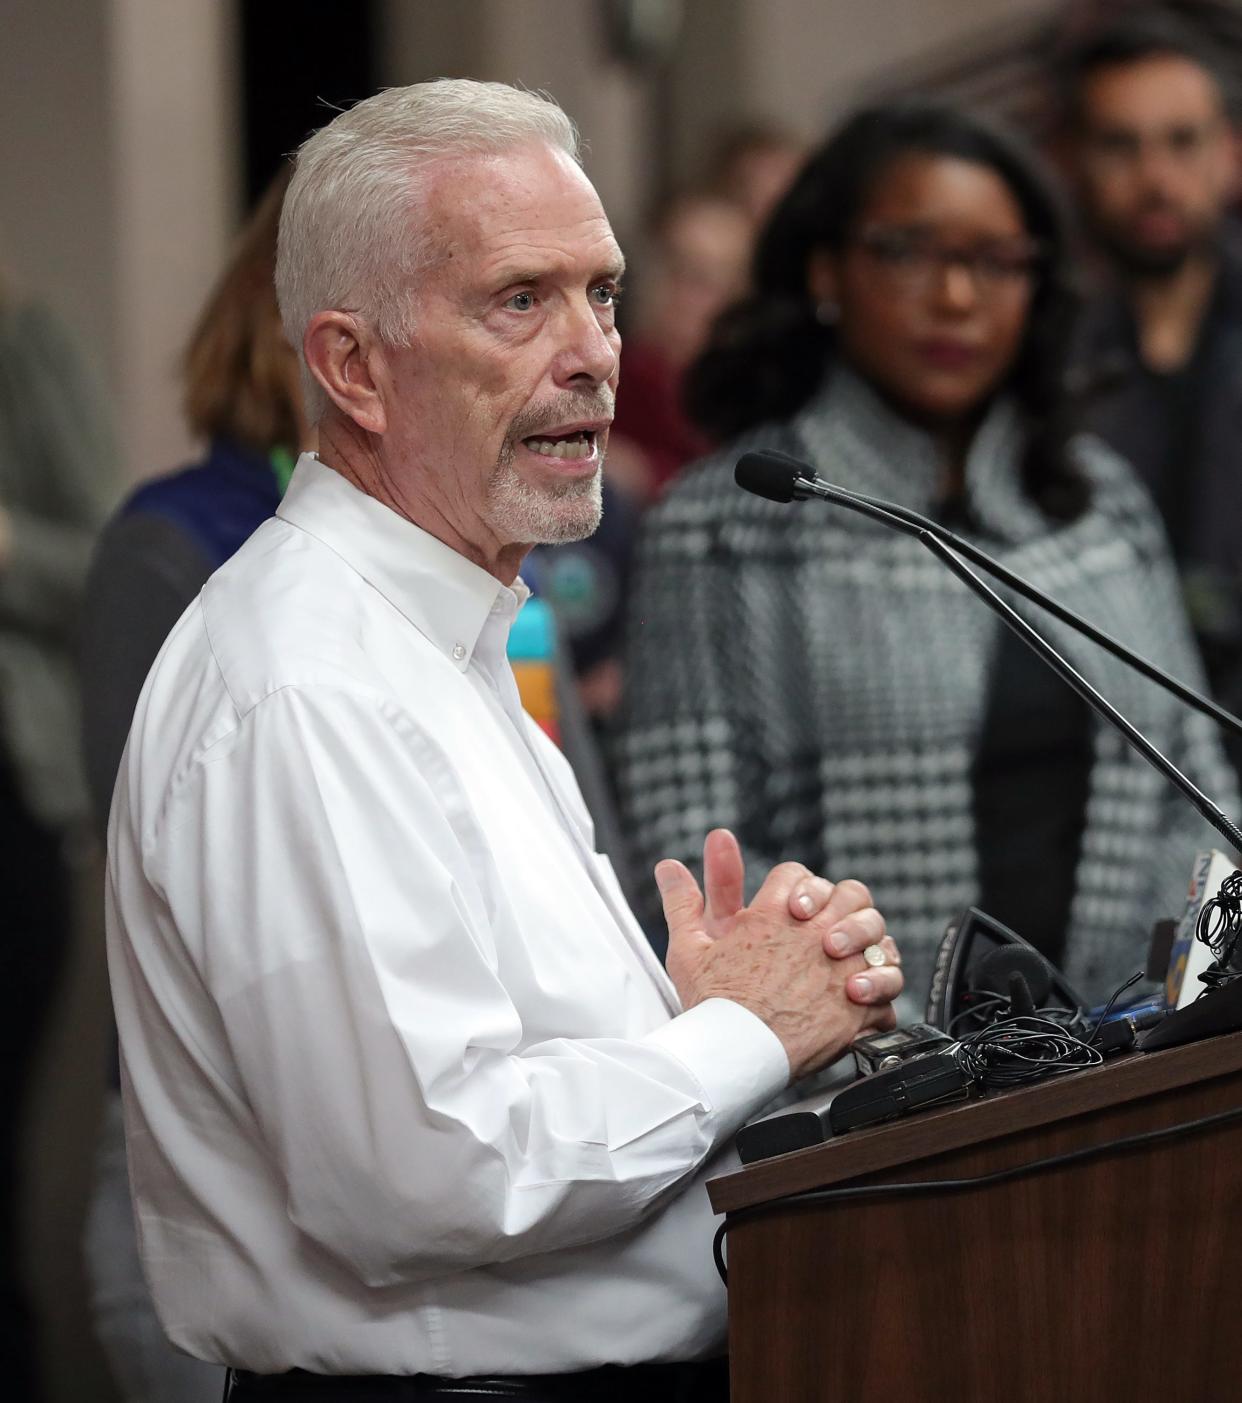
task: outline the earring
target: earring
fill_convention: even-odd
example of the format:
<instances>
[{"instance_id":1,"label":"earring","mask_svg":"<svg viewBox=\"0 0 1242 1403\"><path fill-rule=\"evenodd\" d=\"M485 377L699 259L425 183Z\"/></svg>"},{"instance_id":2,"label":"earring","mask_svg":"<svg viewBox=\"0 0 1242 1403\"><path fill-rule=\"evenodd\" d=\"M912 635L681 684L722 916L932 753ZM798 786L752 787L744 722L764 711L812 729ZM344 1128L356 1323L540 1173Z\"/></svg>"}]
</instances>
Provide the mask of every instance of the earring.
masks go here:
<instances>
[{"instance_id":1,"label":"earring","mask_svg":"<svg viewBox=\"0 0 1242 1403\"><path fill-rule=\"evenodd\" d=\"M839 304L834 300L826 298L816 303L814 313L816 321L822 326L829 327L838 323L840 312Z\"/></svg>"}]
</instances>

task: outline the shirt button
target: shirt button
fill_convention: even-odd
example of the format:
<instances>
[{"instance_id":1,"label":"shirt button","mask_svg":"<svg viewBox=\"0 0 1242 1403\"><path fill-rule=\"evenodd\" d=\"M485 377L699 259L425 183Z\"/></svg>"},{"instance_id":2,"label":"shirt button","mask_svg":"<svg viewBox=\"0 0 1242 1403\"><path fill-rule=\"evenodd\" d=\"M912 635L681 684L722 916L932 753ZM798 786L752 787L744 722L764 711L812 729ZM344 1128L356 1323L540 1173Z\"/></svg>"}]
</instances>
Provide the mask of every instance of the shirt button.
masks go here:
<instances>
[{"instance_id":1,"label":"shirt button","mask_svg":"<svg viewBox=\"0 0 1242 1403\"><path fill-rule=\"evenodd\" d=\"M457 661L461 661L466 657L467 649L462 643L456 643L452 650L452 657Z\"/></svg>"}]
</instances>

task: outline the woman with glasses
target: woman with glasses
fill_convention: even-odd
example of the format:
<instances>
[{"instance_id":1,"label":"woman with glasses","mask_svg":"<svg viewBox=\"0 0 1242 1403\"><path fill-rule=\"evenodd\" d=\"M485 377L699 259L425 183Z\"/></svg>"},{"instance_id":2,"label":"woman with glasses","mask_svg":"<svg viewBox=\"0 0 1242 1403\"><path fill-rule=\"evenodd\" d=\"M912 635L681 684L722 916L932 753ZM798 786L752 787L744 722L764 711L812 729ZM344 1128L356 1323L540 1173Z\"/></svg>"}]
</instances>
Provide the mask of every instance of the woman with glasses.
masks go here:
<instances>
[{"instance_id":1,"label":"woman with glasses","mask_svg":"<svg viewBox=\"0 0 1242 1403\"><path fill-rule=\"evenodd\" d=\"M640 854L693 857L706 827L733 827L755 876L783 858L865 877L906 959L908 991L921 1002L944 925L962 906L977 904L1036 945L1092 996L1104 994L1142 965L1153 920L1179 911L1195 850L1215 845L1200 817L915 540L825 504L780 505L740 492L731 477L742 452L772 448L810 464L822 479L930 514L1192 685L1200 679L1157 520L1128 467L1096 441L1070 436L1061 411L1060 375L1072 311L1067 242L1058 205L1029 154L983 121L941 105L900 104L860 112L815 153L761 235L750 297L724 315L688 380L691 411L725 448L683 478L649 518L636 570L617 783ZM1217 740L1206 723L1063 629L1036 619L1055 644L1227 810L1234 798Z\"/></svg>"}]
</instances>

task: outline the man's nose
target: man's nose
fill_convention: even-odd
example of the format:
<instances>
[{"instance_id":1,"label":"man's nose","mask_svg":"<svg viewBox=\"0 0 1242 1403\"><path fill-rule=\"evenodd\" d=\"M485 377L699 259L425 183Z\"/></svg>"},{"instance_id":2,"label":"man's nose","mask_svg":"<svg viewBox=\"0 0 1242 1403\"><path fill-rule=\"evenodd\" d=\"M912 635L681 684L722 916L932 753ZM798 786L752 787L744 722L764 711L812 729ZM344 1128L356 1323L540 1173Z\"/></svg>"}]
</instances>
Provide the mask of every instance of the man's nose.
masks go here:
<instances>
[{"instance_id":1,"label":"man's nose","mask_svg":"<svg viewBox=\"0 0 1242 1403\"><path fill-rule=\"evenodd\" d=\"M617 372L619 359L619 337L614 329L603 324L593 308L585 302L581 305L574 304L567 312L562 345L558 354L557 378L563 384L580 383L585 380L597 385L610 381Z\"/></svg>"},{"instance_id":2,"label":"man's nose","mask_svg":"<svg viewBox=\"0 0 1242 1403\"><path fill-rule=\"evenodd\" d=\"M1137 175L1147 194L1168 195L1172 184L1178 179L1183 163L1168 141L1148 140L1141 144L1137 164Z\"/></svg>"}]
</instances>

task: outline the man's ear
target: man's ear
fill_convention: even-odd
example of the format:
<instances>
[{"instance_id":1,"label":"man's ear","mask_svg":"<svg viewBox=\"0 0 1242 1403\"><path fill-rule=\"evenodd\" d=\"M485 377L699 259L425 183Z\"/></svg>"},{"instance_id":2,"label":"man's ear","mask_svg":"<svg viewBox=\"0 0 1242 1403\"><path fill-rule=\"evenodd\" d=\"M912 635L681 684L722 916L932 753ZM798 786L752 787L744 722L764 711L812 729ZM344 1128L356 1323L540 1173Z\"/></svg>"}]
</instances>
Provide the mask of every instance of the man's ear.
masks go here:
<instances>
[{"instance_id":1,"label":"man's ear","mask_svg":"<svg viewBox=\"0 0 1242 1403\"><path fill-rule=\"evenodd\" d=\"M334 405L361 428L373 434L383 434L387 427L386 405L380 391L382 346L356 315L347 312L330 310L317 313L308 324L303 341L303 353L310 372Z\"/></svg>"}]
</instances>

